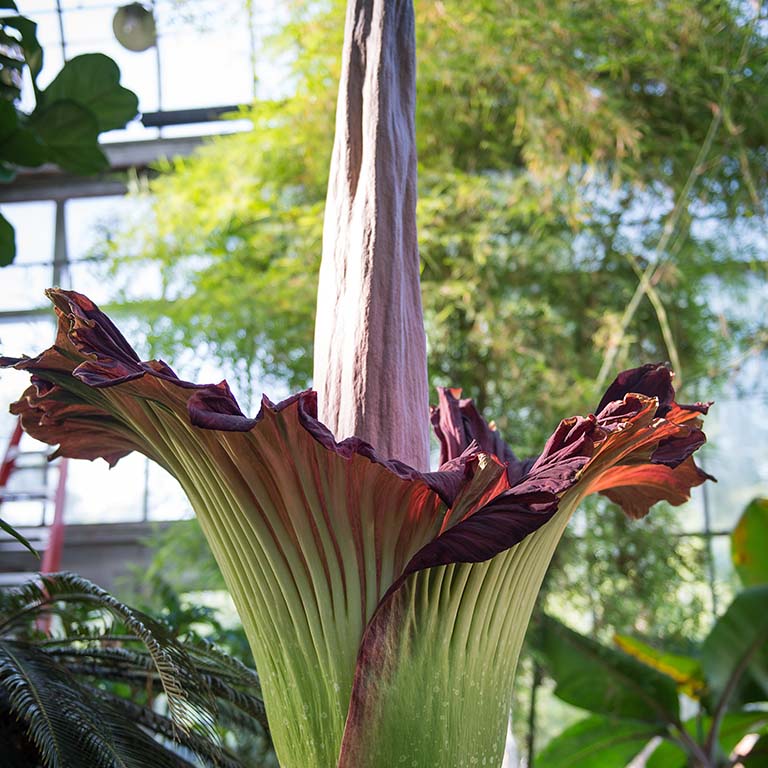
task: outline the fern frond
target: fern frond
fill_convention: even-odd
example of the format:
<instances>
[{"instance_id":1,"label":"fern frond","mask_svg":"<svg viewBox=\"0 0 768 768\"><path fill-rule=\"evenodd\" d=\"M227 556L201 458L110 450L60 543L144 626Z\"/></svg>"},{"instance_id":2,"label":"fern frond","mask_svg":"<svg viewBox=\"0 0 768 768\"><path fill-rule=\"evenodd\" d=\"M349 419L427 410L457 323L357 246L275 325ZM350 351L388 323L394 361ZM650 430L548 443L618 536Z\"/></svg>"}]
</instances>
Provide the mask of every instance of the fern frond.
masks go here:
<instances>
[{"instance_id":1,"label":"fern frond","mask_svg":"<svg viewBox=\"0 0 768 768\"><path fill-rule=\"evenodd\" d=\"M207 765L228 768L243 768L237 758L222 746L219 729L233 725L259 743L269 735L257 673L190 631L180 636L166 624L128 606L79 575L64 573L46 575L14 589L0 591L0 697L5 715L10 711L25 730L46 768L192 768L191 762L177 751L193 753ZM35 628L35 619L45 614L58 616L57 636L46 635ZM167 717L142 704L144 695L162 694L168 708ZM121 696L111 683L124 683L139 697L136 701Z\"/></svg>"}]
</instances>

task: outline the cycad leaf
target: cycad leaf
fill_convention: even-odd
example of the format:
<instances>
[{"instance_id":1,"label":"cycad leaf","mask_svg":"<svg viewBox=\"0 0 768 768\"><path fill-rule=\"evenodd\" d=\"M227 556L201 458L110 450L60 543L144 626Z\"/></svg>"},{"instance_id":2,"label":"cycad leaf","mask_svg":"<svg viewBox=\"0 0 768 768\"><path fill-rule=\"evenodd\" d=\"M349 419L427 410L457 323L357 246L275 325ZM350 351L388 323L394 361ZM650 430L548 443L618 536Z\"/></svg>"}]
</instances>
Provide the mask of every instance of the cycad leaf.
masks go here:
<instances>
[{"instance_id":1,"label":"cycad leaf","mask_svg":"<svg viewBox=\"0 0 768 768\"><path fill-rule=\"evenodd\" d=\"M101 680L125 681L135 683L139 681L144 685L150 685L158 692L164 691L151 656L145 650L99 645L91 638L88 645L76 647L69 646L48 649L48 653L67 665L68 669L78 676L82 675ZM258 678L253 671L241 665L244 671L237 670L239 663L218 651L214 652L227 660L226 664L219 662L209 648L206 656L193 650L190 656L199 674L216 700L227 702L247 716L238 720L248 728L254 729L253 718L268 732L268 727L263 701L252 692L258 691ZM185 641L185 650L189 650L189 641Z\"/></svg>"},{"instance_id":2,"label":"cycad leaf","mask_svg":"<svg viewBox=\"0 0 768 768\"><path fill-rule=\"evenodd\" d=\"M26 724L28 734L40 753L45 765L51 768L74 768L82 759L80 731L92 721L92 713L84 708L81 697L77 695L77 685L69 685L66 677L57 666L43 655L36 657L16 643L0 640L0 685L8 694L12 713Z\"/></svg>"},{"instance_id":3,"label":"cycad leaf","mask_svg":"<svg viewBox=\"0 0 768 768\"><path fill-rule=\"evenodd\" d=\"M53 603L60 601L90 604L113 616L144 645L158 674L173 720L183 730L196 729L214 742L218 739L214 726L215 701L205 681L197 671L193 662L168 628L146 615L127 606L99 587L76 574L61 573L42 576L40 583L29 583L0 597L0 615L8 617L0 626L17 624L35 614L46 611Z\"/></svg>"},{"instance_id":4,"label":"cycad leaf","mask_svg":"<svg viewBox=\"0 0 768 768\"><path fill-rule=\"evenodd\" d=\"M263 738L266 728L265 708L259 696L259 676L202 639L192 637L180 642L169 628L124 605L93 584L73 574L55 574L0 594L0 627L9 637L5 655L15 648L15 665L6 660L11 682L0 679L0 691L6 700L11 690L17 698L26 690L26 699L13 710L33 735L32 724L19 713L26 701L28 712L36 713L37 743L41 749L46 742L53 757L45 756L45 766L88 768L189 768L191 764L173 752L178 747L197 755L204 765L238 768L242 765L209 734L217 699L224 703L225 719ZM128 683L132 688L160 693L170 709L172 694L180 698L184 718L179 729L178 709L169 717L103 689L103 683L111 681ZM19 684L19 667L31 664L41 687L60 686L68 695L54 695L57 729L46 722L46 709L30 709L29 703L43 699L28 682L36 677L27 671L24 685ZM35 618L43 613L58 613L65 637L47 637L33 629ZM55 757L68 745L73 752L63 758ZM67 696L75 698L76 706L72 706Z\"/></svg>"},{"instance_id":5,"label":"cycad leaf","mask_svg":"<svg viewBox=\"0 0 768 768\"><path fill-rule=\"evenodd\" d=\"M0 640L0 685L7 692L12 713L26 724L28 735L39 751L45 768L146 768L149 764L156 768L177 768L181 763L175 757L129 721L114 717L114 713L91 696L64 667L58 664L42 650L20 642Z\"/></svg>"},{"instance_id":6,"label":"cycad leaf","mask_svg":"<svg viewBox=\"0 0 768 768\"><path fill-rule=\"evenodd\" d=\"M39 554L35 548L31 545L29 541L12 526L0 518L0 528L14 538L39 559ZM0 264L2 264L2 260L0 258Z\"/></svg>"},{"instance_id":7,"label":"cycad leaf","mask_svg":"<svg viewBox=\"0 0 768 768\"><path fill-rule=\"evenodd\" d=\"M114 713L114 718L117 723L134 723L167 741L176 743L194 753L207 764L219 768L243 768L242 763L233 755L216 744L192 731L180 732L171 719L159 713L128 700L98 689L92 689L93 697L101 700L108 709Z\"/></svg>"}]
</instances>

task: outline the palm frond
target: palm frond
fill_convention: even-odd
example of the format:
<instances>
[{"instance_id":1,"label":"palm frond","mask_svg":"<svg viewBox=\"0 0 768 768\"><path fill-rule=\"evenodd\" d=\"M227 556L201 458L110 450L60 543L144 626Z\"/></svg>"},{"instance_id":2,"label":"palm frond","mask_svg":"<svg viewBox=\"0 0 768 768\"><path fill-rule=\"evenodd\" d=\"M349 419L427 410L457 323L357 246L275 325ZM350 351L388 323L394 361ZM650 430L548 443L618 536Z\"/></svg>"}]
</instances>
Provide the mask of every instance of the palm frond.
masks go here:
<instances>
[{"instance_id":1,"label":"palm frond","mask_svg":"<svg viewBox=\"0 0 768 768\"><path fill-rule=\"evenodd\" d=\"M195 755L200 764L217 768L242 768L243 763L222 745L220 734L233 726L249 746L249 766L262 760L252 750L268 756L269 736L258 674L188 629L182 636L168 626L125 604L92 583L74 574L63 573L42 576L37 580L0 593L0 699L4 716L9 712L25 727L13 732L20 745L36 749L45 768L183 768L193 768L185 754ZM38 631L35 620L42 615L57 615L55 636ZM25 730L31 742L23 741Z\"/></svg>"},{"instance_id":2,"label":"palm frond","mask_svg":"<svg viewBox=\"0 0 768 768\"><path fill-rule=\"evenodd\" d=\"M255 695L261 695L260 681L257 673L236 658L225 653L210 642L204 638L195 635L185 638L185 646L190 654L200 666L200 668L205 668L209 664L211 669L222 677L227 673L231 674L233 679L241 681L243 685L252 688Z\"/></svg>"}]
</instances>

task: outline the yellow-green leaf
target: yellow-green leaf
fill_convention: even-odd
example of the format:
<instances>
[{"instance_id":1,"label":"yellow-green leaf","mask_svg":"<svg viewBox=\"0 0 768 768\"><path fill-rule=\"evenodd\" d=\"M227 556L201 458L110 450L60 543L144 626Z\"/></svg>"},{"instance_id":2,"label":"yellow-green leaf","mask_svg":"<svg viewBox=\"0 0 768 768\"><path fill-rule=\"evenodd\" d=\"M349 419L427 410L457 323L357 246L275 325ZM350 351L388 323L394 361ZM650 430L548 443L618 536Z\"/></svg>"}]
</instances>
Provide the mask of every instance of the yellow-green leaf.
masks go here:
<instances>
[{"instance_id":1,"label":"yellow-green leaf","mask_svg":"<svg viewBox=\"0 0 768 768\"><path fill-rule=\"evenodd\" d=\"M636 638L623 635L615 635L614 642L621 650L647 665L673 679L677 685L678 691L696 699L700 698L706 686L700 663L697 659L688 656L670 653L658 649Z\"/></svg>"},{"instance_id":2,"label":"yellow-green leaf","mask_svg":"<svg viewBox=\"0 0 768 768\"><path fill-rule=\"evenodd\" d=\"M747 587L768 583L768 559L765 555L768 550L768 498L755 498L745 509L731 536L732 560L742 582Z\"/></svg>"}]
</instances>

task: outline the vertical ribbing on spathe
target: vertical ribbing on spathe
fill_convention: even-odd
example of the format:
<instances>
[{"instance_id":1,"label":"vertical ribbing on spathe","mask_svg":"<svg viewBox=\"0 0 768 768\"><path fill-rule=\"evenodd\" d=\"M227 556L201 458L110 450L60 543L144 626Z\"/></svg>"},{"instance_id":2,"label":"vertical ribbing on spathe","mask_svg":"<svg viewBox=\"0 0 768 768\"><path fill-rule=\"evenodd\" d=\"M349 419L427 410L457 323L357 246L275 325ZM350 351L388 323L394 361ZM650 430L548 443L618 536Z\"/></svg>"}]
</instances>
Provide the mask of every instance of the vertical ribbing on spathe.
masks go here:
<instances>
[{"instance_id":1,"label":"vertical ribbing on spathe","mask_svg":"<svg viewBox=\"0 0 768 768\"><path fill-rule=\"evenodd\" d=\"M411 0L350 0L347 13L335 136L325 214L315 337L314 385L319 395L320 418L340 440L354 434L373 444L381 455L399 459L420 470L428 469L429 451L426 349L419 281L419 261L416 228L415 65L414 13Z\"/></svg>"}]
</instances>

